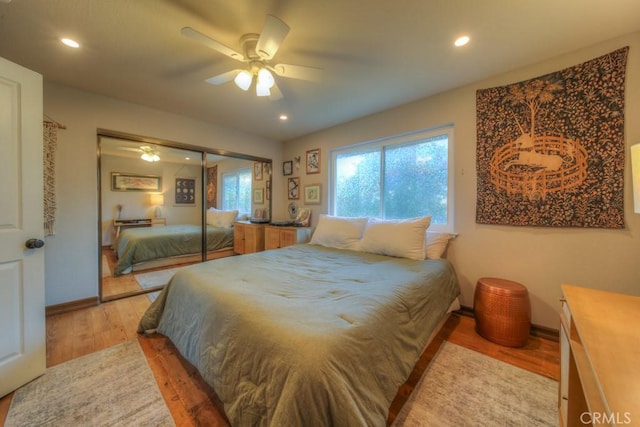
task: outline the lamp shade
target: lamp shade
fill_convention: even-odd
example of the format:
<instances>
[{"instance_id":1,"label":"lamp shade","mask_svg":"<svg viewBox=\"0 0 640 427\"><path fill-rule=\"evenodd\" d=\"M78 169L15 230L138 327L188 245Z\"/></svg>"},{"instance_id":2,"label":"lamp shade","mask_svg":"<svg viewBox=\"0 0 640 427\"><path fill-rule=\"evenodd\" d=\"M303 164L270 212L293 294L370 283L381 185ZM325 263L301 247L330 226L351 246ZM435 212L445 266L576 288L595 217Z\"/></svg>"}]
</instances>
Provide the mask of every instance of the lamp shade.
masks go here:
<instances>
[{"instance_id":1,"label":"lamp shade","mask_svg":"<svg viewBox=\"0 0 640 427\"><path fill-rule=\"evenodd\" d=\"M630 150L631 154L633 193L634 199L634 213L640 213L640 143L635 143L637 144L632 145Z\"/></svg>"},{"instance_id":2,"label":"lamp shade","mask_svg":"<svg viewBox=\"0 0 640 427\"><path fill-rule=\"evenodd\" d=\"M270 92L269 88L259 84L257 85L256 86L256 95L259 97L266 96L270 96Z\"/></svg>"},{"instance_id":3,"label":"lamp shade","mask_svg":"<svg viewBox=\"0 0 640 427\"><path fill-rule=\"evenodd\" d=\"M162 194L151 194L150 197L150 203L152 206L156 206L163 205L164 203L164 195Z\"/></svg>"},{"instance_id":4,"label":"lamp shade","mask_svg":"<svg viewBox=\"0 0 640 427\"><path fill-rule=\"evenodd\" d=\"M265 68L261 68L258 72L257 79L258 77L258 85L265 87L269 89L274 86L275 82L274 78L270 71L269 70Z\"/></svg>"},{"instance_id":5,"label":"lamp shade","mask_svg":"<svg viewBox=\"0 0 640 427\"><path fill-rule=\"evenodd\" d=\"M243 90L246 91L250 88L253 78L252 74L249 72L245 70L246 71L242 71L235 77L234 81L237 86Z\"/></svg>"}]
</instances>

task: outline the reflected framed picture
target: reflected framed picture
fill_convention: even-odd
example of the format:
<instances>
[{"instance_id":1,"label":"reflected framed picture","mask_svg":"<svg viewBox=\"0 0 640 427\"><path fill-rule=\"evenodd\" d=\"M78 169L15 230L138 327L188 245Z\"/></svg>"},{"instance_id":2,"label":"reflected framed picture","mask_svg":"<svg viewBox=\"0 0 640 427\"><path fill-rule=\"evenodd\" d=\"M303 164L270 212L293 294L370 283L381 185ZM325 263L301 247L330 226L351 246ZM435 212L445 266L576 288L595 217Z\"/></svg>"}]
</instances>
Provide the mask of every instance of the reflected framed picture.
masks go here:
<instances>
[{"instance_id":1,"label":"reflected framed picture","mask_svg":"<svg viewBox=\"0 0 640 427\"><path fill-rule=\"evenodd\" d=\"M320 149L315 149L306 151L306 174L313 174L320 173Z\"/></svg>"},{"instance_id":2,"label":"reflected framed picture","mask_svg":"<svg viewBox=\"0 0 640 427\"><path fill-rule=\"evenodd\" d=\"M290 200L299 199L299 177L292 177L288 179L287 191L288 199Z\"/></svg>"},{"instance_id":3,"label":"reflected framed picture","mask_svg":"<svg viewBox=\"0 0 640 427\"><path fill-rule=\"evenodd\" d=\"M195 206L196 202L196 178L188 177L176 177L175 180L175 193L174 206Z\"/></svg>"},{"instance_id":4,"label":"reflected framed picture","mask_svg":"<svg viewBox=\"0 0 640 427\"><path fill-rule=\"evenodd\" d=\"M253 189L253 203L258 204L263 204L264 202L264 190L263 188Z\"/></svg>"},{"instance_id":5,"label":"reflected framed picture","mask_svg":"<svg viewBox=\"0 0 640 427\"><path fill-rule=\"evenodd\" d=\"M141 175L125 173L113 172L111 173L112 183L111 190L114 191L153 192L162 192L162 178L159 176Z\"/></svg>"},{"instance_id":6,"label":"reflected framed picture","mask_svg":"<svg viewBox=\"0 0 640 427\"><path fill-rule=\"evenodd\" d=\"M255 163L254 164L254 180L258 181L263 179L263 165L261 162L257 162Z\"/></svg>"},{"instance_id":7,"label":"reflected framed picture","mask_svg":"<svg viewBox=\"0 0 640 427\"><path fill-rule=\"evenodd\" d=\"M321 204L321 184L311 184L304 186L304 204Z\"/></svg>"},{"instance_id":8,"label":"reflected framed picture","mask_svg":"<svg viewBox=\"0 0 640 427\"><path fill-rule=\"evenodd\" d=\"M284 162L283 163L283 175L285 176L292 175L293 171L293 161L286 161Z\"/></svg>"}]
</instances>

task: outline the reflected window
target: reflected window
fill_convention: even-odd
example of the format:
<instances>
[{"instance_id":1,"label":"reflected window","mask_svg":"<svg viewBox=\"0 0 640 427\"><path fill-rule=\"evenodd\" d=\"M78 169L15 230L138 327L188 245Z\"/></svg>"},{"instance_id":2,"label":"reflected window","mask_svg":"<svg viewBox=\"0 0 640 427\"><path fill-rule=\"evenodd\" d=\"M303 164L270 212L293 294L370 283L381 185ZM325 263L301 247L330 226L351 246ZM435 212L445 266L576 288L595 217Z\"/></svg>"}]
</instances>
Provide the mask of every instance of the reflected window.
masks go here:
<instances>
[{"instance_id":1,"label":"reflected window","mask_svg":"<svg viewBox=\"0 0 640 427\"><path fill-rule=\"evenodd\" d=\"M250 215L251 211L251 196L252 172L252 168L244 168L226 172L222 174L222 210L238 210L240 214Z\"/></svg>"}]
</instances>

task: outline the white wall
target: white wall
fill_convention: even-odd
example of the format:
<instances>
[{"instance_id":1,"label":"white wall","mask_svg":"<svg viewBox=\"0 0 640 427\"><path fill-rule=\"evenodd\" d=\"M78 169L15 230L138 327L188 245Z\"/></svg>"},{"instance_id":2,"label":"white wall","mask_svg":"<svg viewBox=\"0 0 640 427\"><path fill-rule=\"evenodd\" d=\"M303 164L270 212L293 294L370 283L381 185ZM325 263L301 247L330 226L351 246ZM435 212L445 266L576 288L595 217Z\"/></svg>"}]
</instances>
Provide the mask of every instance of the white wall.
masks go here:
<instances>
[{"instance_id":1,"label":"white wall","mask_svg":"<svg viewBox=\"0 0 640 427\"><path fill-rule=\"evenodd\" d=\"M66 125L67 129L58 131L57 167L56 171L57 205L56 235L46 238L45 255L46 306L98 296L98 263L99 259L98 236L97 132L98 128L163 139L201 147L227 150L231 152L273 159L274 164L281 164L282 143L206 123L52 83L45 80L44 91L44 111L46 115ZM274 198L274 206L286 206L282 198Z\"/></svg>"},{"instance_id":2,"label":"white wall","mask_svg":"<svg viewBox=\"0 0 640 427\"><path fill-rule=\"evenodd\" d=\"M496 276L518 281L527 286L532 299L533 323L557 329L559 325L560 285L566 283L630 294L640 295L640 215L633 213L630 162L627 156L625 168L625 206L626 228L622 230L518 227L482 225L475 223L476 191L476 136L475 94L478 89L500 86L536 77L584 62L625 46L630 46L627 66L625 143L627 148L640 139L640 32L568 54L559 58L511 72L345 124L285 143L283 161L301 155L303 160L300 170L293 174L301 176L301 185L319 182L323 184L322 205L313 208L315 224L319 213L327 212L327 168L330 149L337 147L451 123L455 125L455 231L460 235L450 246L448 257L456 267L462 289L462 304L472 308L476 279L485 276ZM307 149L322 149L321 175L306 175L304 171L304 156Z\"/></svg>"}]
</instances>

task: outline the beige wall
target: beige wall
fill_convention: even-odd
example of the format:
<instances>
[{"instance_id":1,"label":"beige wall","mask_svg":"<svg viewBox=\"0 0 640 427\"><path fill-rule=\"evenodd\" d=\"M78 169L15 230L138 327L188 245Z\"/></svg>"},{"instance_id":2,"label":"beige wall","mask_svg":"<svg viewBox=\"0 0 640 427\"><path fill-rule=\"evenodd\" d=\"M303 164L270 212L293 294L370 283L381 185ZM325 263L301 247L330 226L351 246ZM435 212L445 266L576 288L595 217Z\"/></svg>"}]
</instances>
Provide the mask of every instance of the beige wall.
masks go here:
<instances>
[{"instance_id":1,"label":"beige wall","mask_svg":"<svg viewBox=\"0 0 640 427\"><path fill-rule=\"evenodd\" d=\"M56 171L57 207L56 235L46 238L45 269L46 306L98 296L98 273L99 251L98 247L97 132L99 128L156 138L202 147L227 150L231 152L273 159L275 165L281 163L282 143L179 116L44 81L44 113L68 127L58 132L57 167ZM274 198L274 206L286 206L283 199Z\"/></svg>"},{"instance_id":2,"label":"beige wall","mask_svg":"<svg viewBox=\"0 0 640 427\"><path fill-rule=\"evenodd\" d=\"M640 214L633 214L630 163L627 156L625 172L625 206L626 228L621 230L517 227L481 225L475 223L476 186L475 161L476 138L475 95L478 89L513 83L542 75L584 62L624 46L630 46L627 69L625 143L627 148L640 139L640 32L604 43L551 60L427 98L285 143L283 161L299 155L304 159L306 150L317 148L322 150L321 175L305 175L303 162L296 175L301 176L301 185L319 182L323 184L322 205L313 208L315 224L318 214L327 212L327 171L329 152L333 148L450 123L454 123L455 141L454 157L455 167L455 231L460 235L451 244L448 257L456 267L462 290L462 305L472 306L475 283L480 276L496 276L519 281L527 286L531 294L534 324L558 329L559 325L558 315L561 283L567 283L631 294L640 295ZM274 174L274 179L283 180L282 172Z\"/></svg>"}]
</instances>

